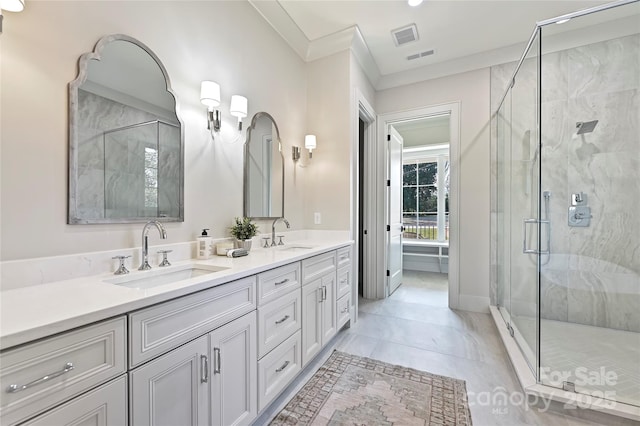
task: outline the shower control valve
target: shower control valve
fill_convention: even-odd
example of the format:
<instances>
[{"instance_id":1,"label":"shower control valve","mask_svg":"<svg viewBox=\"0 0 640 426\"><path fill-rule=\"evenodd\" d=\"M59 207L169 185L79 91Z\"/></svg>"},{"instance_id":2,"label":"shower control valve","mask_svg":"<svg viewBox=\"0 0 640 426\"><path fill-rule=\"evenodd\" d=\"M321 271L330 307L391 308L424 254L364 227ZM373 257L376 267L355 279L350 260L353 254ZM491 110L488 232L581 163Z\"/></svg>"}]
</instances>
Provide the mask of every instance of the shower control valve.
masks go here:
<instances>
[{"instance_id":1,"label":"shower control valve","mask_svg":"<svg viewBox=\"0 0 640 426\"><path fill-rule=\"evenodd\" d=\"M587 206L573 206L569 207L568 216L568 225L572 227L587 227L590 225L590 221L592 217L591 212L591 208Z\"/></svg>"}]
</instances>

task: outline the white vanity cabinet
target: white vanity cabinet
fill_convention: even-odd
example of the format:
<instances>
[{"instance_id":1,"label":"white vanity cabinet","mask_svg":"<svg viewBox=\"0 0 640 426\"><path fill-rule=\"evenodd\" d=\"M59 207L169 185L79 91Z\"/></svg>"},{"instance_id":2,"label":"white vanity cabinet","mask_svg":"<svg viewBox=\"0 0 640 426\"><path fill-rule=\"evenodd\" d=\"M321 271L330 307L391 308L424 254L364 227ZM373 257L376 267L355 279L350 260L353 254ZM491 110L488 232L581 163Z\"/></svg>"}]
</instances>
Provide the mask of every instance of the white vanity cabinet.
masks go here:
<instances>
[{"instance_id":1,"label":"white vanity cabinet","mask_svg":"<svg viewBox=\"0 0 640 426\"><path fill-rule=\"evenodd\" d=\"M131 392L130 415L132 425L203 425L226 426L251 424L257 413L257 377L256 322L254 311L199 338L169 352L136 369L131 372Z\"/></svg>"},{"instance_id":2,"label":"white vanity cabinet","mask_svg":"<svg viewBox=\"0 0 640 426\"><path fill-rule=\"evenodd\" d=\"M0 424L41 426L60 425L144 426L167 425L219 426L250 425L282 392L336 334L338 329L348 321L352 285L351 247L343 247L275 267L261 266L255 274L228 282L159 303L142 305L141 309L124 311L118 316L3 350L0 354Z\"/></svg>"},{"instance_id":3,"label":"white vanity cabinet","mask_svg":"<svg viewBox=\"0 0 640 426\"><path fill-rule=\"evenodd\" d=\"M251 276L134 312L129 314L130 364L133 369L130 373L130 417L132 425L229 425L251 424L257 413L256 276Z\"/></svg>"},{"instance_id":4,"label":"white vanity cabinet","mask_svg":"<svg viewBox=\"0 0 640 426\"><path fill-rule=\"evenodd\" d=\"M42 412L58 405L122 374L126 371L126 347L125 330L126 318L122 316L117 318L66 332L49 338L4 351L0 355L0 424L8 426L22 422ZM72 419L75 415L69 408L61 415Z\"/></svg>"},{"instance_id":5,"label":"white vanity cabinet","mask_svg":"<svg viewBox=\"0 0 640 426\"><path fill-rule=\"evenodd\" d=\"M21 426L92 425L99 426L124 426L128 425L127 410L127 380L125 374L117 379L105 384L51 410L31 420L21 424Z\"/></svg>"},{"instance_id":6,"label":"white vanity cabinet","mask_svg":"<svg viewBox=\"0 0 640 426\"><path fill-rule=\"evenodd\" d=\"M301 309L300 278L301 270L300 261L262 273L258 275L258 292L259 296L258 317L258 407L259 411L263 410L296 376L302 369L300 340L301 318Z\"/></svg>"},{"instance_id":7,"label":"white vanity cabinet","mask_svg":"<svg viewBox=\"0 0 640 426\"><path fill-rule=\"evenodd\" d=\"M212 426L219 426L250 425L257 415L257 347L256 324L256 312L254 311L217 329L209 334L210 340L211 368L209 374L212 392L211 404Z\"/></svg>"},{"instance_id":8,"label":"white vanity cabinet","mask_svg":"<svg viewBox=\"0 0 640 426\"><path fill-rule=\"evenodd\" d=\"M350 246L337 249L338 266L337 277L337 293L336 297L337 301L337 325L338 329L348 322L350 318L351 295L352 289L352 276L351 247Z\"/></svg>"},{"instance_id":9,"label":"white vanity cabinet","mask_svg":"<svg viewBox=\"0 0 640 426\"><path fill-rule=\"evenodd\" d=\"M129 406L130 424L135 426L158 425L180 425L205 426L209 424L209 414L210 392L208 378L209 340L205 335L158 358L130 372L130 402Z\"/></svg>"},{"instance_id":10,"label":"white vanity cabinet","mask_svg":"<svg viewBox=\"0 0 640 426\"><path fill-rule=\"evenodd\" d=\"M302 260L302 358L303 368L337 332L336 297L336 273L337 259L336 252L334 251Z\"/></svg>"}]
</instances>

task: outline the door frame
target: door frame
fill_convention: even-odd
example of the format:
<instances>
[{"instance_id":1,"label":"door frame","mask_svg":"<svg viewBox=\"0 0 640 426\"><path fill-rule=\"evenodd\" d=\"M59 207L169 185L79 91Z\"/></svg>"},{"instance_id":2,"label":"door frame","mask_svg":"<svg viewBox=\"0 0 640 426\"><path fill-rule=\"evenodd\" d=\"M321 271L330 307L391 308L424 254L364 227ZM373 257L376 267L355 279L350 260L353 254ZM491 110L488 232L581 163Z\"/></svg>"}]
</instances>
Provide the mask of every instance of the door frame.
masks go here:
<instances>
[{"instance_id":1,"label":"door frame","mask_svg":"<svg viewBox=\"0 0 640 426\"><path fill-rule=\"evenodd\" d=\"M371 232L377 222L375 215L376 197L371 189L375 184L375 175L376 169L373 165L376 154L376 126L377 114L364 95L358 88L354 88L352 102L353 107L351 121L352 136L351 151L351 207L350 234L353 241L354 259L358 256L362 247L363 257L363 298L378 298L369 292L376 287L367 285L376 275L376 242ZM359 296L358 283L360 278L356 261L351 263L353 278L350 315L352 324L358 321L358 302ZM359 192L364 191L364 203L366 207L363 217L364 224L363 228L368 231L366 237L359 235ZM364 136L364 158L359 158L359 118L365 123ZM364 181L360 183L359 172L360 167L364 167Z\"/></svg>"},{"instance_id":2,"label":"door frame","mask_svg":"<svg viewBox=\"0 0 640 426\"><path fill-rule=\"evenodd\" d=\"M375 175L380 177L374 180L376 187L374 204L369 204L370 208L376 211L376 218L375 229L381 230L386 229L387 218L386 181L386 174L385 167L387 163L386 136L389 126L395 123L413 120L435 115L450 114L450 146L449 150L450 172L450 213L449 218L450 228L449 251L449 308L456 309L459 305L459 236L460 158L460 101L439 104L413 109L387 113L378 115L378 139L375 162L370 163L375 170ZM385 233L379 232L376 236L377 268L374 276L378 279L364 283L376 287L369 291L376 294L378 299L386 297L386 267L388 260Z\"/></svg>"}]
</instances>

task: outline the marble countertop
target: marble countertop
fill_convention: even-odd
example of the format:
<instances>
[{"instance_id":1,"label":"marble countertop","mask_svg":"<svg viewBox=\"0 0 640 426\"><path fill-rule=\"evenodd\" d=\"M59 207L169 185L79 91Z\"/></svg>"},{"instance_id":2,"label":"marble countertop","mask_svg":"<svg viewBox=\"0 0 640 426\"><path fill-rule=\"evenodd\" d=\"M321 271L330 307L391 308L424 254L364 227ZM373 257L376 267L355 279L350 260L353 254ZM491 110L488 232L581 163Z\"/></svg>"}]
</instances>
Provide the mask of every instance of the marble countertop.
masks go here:
<instances>
[{"instance_id":1,"label":"marble countertop","mask_svg":"<svg viewBox=\"0 0 640 426\"><path fill-rule=\"evenodd\" d=\"M317 240L313 239L288 242L287 245L276 248L253 248L248 256L237 258L214 256L207 260L192 260L172 262L173 267L192 263L227 268L221 271L147 289L129 288L105 282L116 277L111 273L91 276L8 290L0 292L0 349L5 349L51 335L129 312L158 303L223 284L318 254L353 244L350 240L337 238ZM128 277L145 276L149 271L132 270ZM312 247L308 249L291 249L296 246ZM155 266L151 272L160 269Z\"/></svg>"}]
</instances>

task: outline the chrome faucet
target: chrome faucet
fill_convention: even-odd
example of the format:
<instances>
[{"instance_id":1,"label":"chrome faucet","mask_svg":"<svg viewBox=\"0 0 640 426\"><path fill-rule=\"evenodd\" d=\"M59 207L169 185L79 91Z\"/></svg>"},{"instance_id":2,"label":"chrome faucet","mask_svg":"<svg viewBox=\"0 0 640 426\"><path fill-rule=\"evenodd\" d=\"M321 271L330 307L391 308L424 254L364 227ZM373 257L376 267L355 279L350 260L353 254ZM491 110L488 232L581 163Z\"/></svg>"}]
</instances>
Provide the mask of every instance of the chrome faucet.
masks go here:
<instances>
[{"instance_id":1,"label":"chrome faucet","mask_svg":"<svg viewBox=\"0 0 640 426\"><path fill-rule=\"evenodd\" d=\"M277 245L275 241L276 236L275 235L275 227L278 221L283 221L288 229L289 227L290 229L290 225L288 221L284 217L280 217L275 219L272 224L272 228L271 247L272 247Z\"/></svg>"},{"instance_id":2,"label":"chrome faucet","mask_svg":"<svg viewBox=\"0 0 640 426\"><path fill-rule=\"evenodd\" d=\"M152 269L148 262L148 234L150 226L155 226L158 230L162 239L166 239L167 237L166 231L163 225L158 221L148 221L144 226L142 232L142 262L138 270L147 270Z\"/></svg>"}]
</instances>

